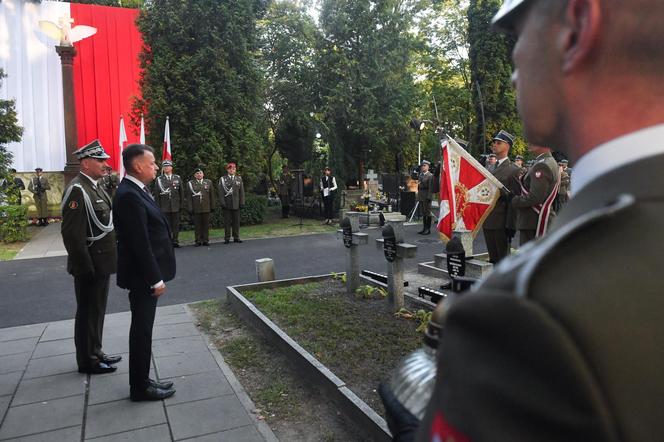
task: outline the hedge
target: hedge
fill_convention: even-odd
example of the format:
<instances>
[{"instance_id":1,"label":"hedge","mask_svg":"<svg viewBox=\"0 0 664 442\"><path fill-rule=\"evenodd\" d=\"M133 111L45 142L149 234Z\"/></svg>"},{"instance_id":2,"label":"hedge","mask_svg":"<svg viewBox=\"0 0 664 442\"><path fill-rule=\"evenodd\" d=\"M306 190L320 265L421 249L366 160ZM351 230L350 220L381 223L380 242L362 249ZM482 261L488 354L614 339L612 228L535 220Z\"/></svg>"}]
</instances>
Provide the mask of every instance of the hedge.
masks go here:
<instances>
[{"instance_id":1,"label":"hedge","mask_svg":"<svg viewBox=\"0 0 664 442\"><path fill-rule=\"evenodd\" d=\"M10 205L0 207L0 241L6 242L27 241L27 206L22 206Z\"/></svg>"}]
</instances>

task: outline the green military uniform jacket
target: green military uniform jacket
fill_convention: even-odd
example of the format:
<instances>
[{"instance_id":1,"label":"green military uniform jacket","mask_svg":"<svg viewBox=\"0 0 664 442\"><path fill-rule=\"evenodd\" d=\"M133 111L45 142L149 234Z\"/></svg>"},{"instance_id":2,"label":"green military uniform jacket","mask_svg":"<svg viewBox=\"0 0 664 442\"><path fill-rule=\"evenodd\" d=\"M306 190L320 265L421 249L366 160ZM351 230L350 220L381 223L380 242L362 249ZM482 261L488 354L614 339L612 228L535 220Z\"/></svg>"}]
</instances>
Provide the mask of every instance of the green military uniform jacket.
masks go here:
<instances>
[{"instance_id":1,"label":"green military uniform jacket","mask_svg":"<svg viewBox=\"0 0 664 442\"><path fill-rule=\"evenodd\" d=\"M510 197L520 193L519 177L521 170L518 166L511 162L507 157L503 162L493 169L492 173L511 193L501 191L501 195L496 204L491 212L486 218L483 224L483 229L496 229L500 230L508 228L515 229L516 219L516 211L512 209L509 203Z\"/></svg>"},{"instance_id":2,"label":"green military uniform jacket","mask_svg":"<svg viewBox=\"0 0 664 442\"><path fill-rule=\"evenodd\" d=\"M184 192L186 196L188 210L195 214L212 212L216 207L216 196L214 186L211 180L207 179L203 179L200 183L197 179L193 179L188 182Z\"/></svg>"},{"instance_id":3,"label":"green military uniform jacket","mask_svg":"<svg viewBox=\"0 0 664 442\"><path fill-rule=\"evenodd\" d=\"M446 441L456 432L455 440L504 442L523 441L551 442L566 441L664 441L662 402L664 395L664 332L661 264L664 260L664 175L664 154L645 157L605 173L578 190L554 222L547 235L523 248L522 252L501 262L478 288L454 301L447 313L442 341L439 347L437 378L433 396L418 432L418 441L431 441L435 434ZM613 147L641 146L650 141L660 143L664 132L664 124L647 139L632 137Z\"/></svg>"},{"instance_id":4,"label":"green military uniform jacket","mask_svg":"<svg viewBox=\"0 0 664 442\"><path fill-rule=\"evenodd\" d=\"M569 196L571 180L569 174L565 171L563 170L560 174L560 185L558 191L558 195L562 195L566 198Z\"/></svg>"},{"instance_id":5,"label":"green military uniform jacket","mask_svg":"<svg viewBox=\"0 0 664 442\"><path fill-rule=\"evenodd\" d=\"M556 161L550 153L546 153L539 156L523 178L522 182L524 187L528 191L528 195L519 195L513 198L511 202L513 208L517 209L516 224L517 230L536 230L539 216L539 214L532 209L545 202L552 193L559 180L559 168ZM554 214L552 212L550 218L553 218Z\"/></svg>"},{"instance_id":6,"label":"green military uniform jacket","mask_svg":"<svg viewBox=\"0 0 664 442\"><path fill-rule=\"evenodd\" d=\"M156 178L154 186L154 192L155 200L163 213L174 213L179 212L184 205L185 199L185 184L179 175L173 174L169 177L163 173Z\"/></svg>"},{"instance_id":7,"label":"green military uniform jacket","mask_svg":"<svg viewBox=\"0 0 664 442\"><path fill-rule=\"evenodd\" d=\"M432 200L433 180L434 176L431 172L427 171L426 173L420 173L418 181L418 201L428 201Z\"/></svg>"},{"instance_id":8,"label":"green military uniform jacket","mask_svg":"<svg viewBox=\"0 0 664 442\"><path fill-rule=\"evenodd\" d=\"M86 274L109 275L116 272L117 260L115 234L112 224L112 204L109 196L98 184L95 188L87 177L79 173L69 184L65 190L62 203L62 217L61 232L64 244L68 253L67 270L70 274L77 276ZM84 194L88 196L94 214L89 214ZM104 234L104 230L97 225L95 218L102 226L110 226L110 231ZM104 236L96 240L90 238Z\"/></svg>"},{"instance_id":9,"label":"green military uniform jacket","mask_svg":"<svg viewBox=\"0 0 664 442\"><path fill-rule=\"evenodd\" d=\"M219 195L222 208L226 209L237 210L245 204L245 195L242 178L236 175L232 177L229 174L220 178L219 183Z\"/></svg>"},{"instance_id":10,"label":"green military uniform jacket","mask_svg":"<svg viewBox=\"0 0 664 442\"><path fill-rule=\"evenodd\" d=\"M289 204L293 180L292 174L282 174L278 184L278 194L282 201L282 204Z\"/></svg>"},{"instance_id":11,"label":"green military uniform jacket","mask_svg":"<svg viewBox=\"0 0 664 442\"><path fill-rule=\"evenodd\" d=\"M44 175L41 176L41 184L39 178L39 177L35 175L31 179L28 186L28 190L37 196L41 196L45 194L45 191L51 189L50 184L47 177Z\"/></svg>"}]
</instances>

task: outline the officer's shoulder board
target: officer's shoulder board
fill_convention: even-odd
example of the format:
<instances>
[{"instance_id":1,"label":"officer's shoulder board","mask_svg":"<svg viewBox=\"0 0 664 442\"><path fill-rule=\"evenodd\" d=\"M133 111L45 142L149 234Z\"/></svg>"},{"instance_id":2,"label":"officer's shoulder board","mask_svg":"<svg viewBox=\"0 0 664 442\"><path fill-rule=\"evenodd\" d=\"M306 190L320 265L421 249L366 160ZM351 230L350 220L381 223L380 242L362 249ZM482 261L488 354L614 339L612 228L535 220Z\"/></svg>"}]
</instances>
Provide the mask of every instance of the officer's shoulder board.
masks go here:
<instances>
[{"instance_id":1,"label":"officer's shoulder board","mask_svg":"<svg viewBox=\"0 0 664 442\"><path fill-rule=\"evenodd\" d=\"M575 234L599 222L623 212L634 206L637 198L630 194L621 194L610 204L590 211L570 221L549 233L539 241L533 241L523 246L519 253L503 260L498 264L489 279L505 277L512 279L508 275L514 275L512 282L514 293L520 297L527 297L533 277L538 274L538 270L547 257L562 243L566 241Z\"/></svg>"}]
</instances>

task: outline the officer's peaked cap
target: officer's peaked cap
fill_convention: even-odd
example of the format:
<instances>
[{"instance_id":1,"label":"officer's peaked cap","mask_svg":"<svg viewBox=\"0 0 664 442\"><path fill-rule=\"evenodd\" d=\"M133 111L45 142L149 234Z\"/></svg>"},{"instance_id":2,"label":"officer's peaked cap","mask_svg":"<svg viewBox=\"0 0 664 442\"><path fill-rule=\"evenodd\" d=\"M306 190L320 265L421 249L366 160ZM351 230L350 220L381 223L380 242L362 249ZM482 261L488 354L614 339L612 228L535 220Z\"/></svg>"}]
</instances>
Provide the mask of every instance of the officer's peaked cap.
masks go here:
<instances>
[{"instance_id":1,"label":"officer's peaked cap","mask_svg":"<svg viewBox=\"0 0 664 442\"><path fill-rule=\"evenodd\" d=\"M104 150L98 139L96 139L74 152L74 155L80 160L85 158L106 159L111 158Z\"/></svg>"},{"instance_id":2,"label":"officer's peaked cap","mask_svg":"<svg viewBox=\"0 0 664 442\"><path fill-rule=\"evenodd\" d=\"M494 16L492 20L492 24L495 28L507 31L511 31L513 26L513 21L516 15L516 12L523 8L528 3L533 0L505 0L499 10Z\"/></svg>"},{"instance_id":3,"label":"officer's peaked cap","mask_svg":"<svg viewBox=\"0 0 664 442\"><path fill-rule=\"evenodd\" d=\"M515 138L512 134L511 134L503 130L501 130L494 136L493 140L497 140L502 141L508 143L512 148Z\"/></svg>"},{"instance_id":4,"label":"officer's peaked cap","mask_svg":"<svg viewBox=\"0 0 664 442\"><path fill-rule=\"evenodd\" d=\"M173 167L173 164L171 160L165 160L163 161L162 162L162 167L169 166Z\"/></svg>"}]
</instances>

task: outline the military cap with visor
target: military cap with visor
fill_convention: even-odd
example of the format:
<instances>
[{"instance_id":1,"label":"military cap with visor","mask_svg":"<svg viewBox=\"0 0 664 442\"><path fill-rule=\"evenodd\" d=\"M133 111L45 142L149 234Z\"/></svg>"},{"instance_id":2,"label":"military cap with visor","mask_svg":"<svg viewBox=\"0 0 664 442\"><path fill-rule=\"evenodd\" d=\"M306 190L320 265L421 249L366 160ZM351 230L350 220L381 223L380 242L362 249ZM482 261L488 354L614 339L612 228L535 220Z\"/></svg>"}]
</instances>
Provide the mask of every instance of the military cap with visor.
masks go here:
<instances>
[{"instance_id":1,"label":"military cap with visor","mask_svg":"<svg viewBox=\"0 0 664 442\"><path fill-rule=\"evenodd\" d=\"M508 143L510 147L512 147L514 142L515 137L511 134L503 130L500 130L493 138L493 140L502 141Z\"/></svg>"},{"instance_id":2,"label":"military cap with visor","mask_svg":"<svg viewBox=\"0 0 664 442\"><path fill-rule=\"evenodd\" d=\"M162 167L171 166L172 168L173 164L171 160L166 160L162 161Z\"/></svg>"},{"instance_id":3,"label":"military cap with visor","mask_svg":"<svg viewBox=\"0 0 664 442\"><path fill-rule=\"evenodd\" d=\"M533 0L505 0L502 5L492 19L492 26L497 29L504 31L511 32L513 31L514 21L518 14L517 13L525 8L526 5L533 2Z\"/></svg>"},{"instance_id":4,"label":"military cap with visor","mask_svg":"<svg viewBox=\"0 0 664 442\"><path fill-rule=\"evenodd\" d=\"M77 159L81 160L85 158L104 159L109 159L110 157L104 150L98 139L93 141L73 152Z\"/></svg>"}]
</instances>

